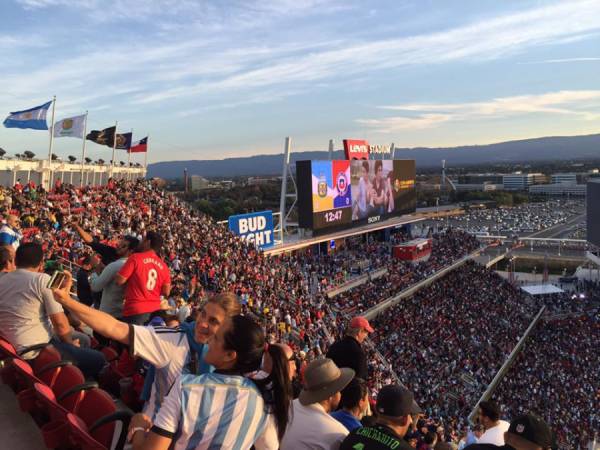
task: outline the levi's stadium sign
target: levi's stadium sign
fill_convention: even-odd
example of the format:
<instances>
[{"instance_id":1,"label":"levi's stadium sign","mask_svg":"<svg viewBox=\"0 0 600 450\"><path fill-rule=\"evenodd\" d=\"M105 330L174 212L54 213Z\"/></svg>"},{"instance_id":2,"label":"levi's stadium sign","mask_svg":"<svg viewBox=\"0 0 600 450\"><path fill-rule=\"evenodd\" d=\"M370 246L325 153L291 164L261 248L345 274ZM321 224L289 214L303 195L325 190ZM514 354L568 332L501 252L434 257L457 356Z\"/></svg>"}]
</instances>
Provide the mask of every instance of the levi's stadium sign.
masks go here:
<instances>
[{"instance_id":1,"label":"levi's stadium sign","mask_svg":"<svg viewBox=\"0 0 600 450\"><path fill-rule=\"evenodd\" d=\"M345 154L347 160L358 159L363 159L367 160L370 154L391 154L391 147L388 145L371 145L365 140L344 139L343 142Z\"/></svg>"}]
</instances>

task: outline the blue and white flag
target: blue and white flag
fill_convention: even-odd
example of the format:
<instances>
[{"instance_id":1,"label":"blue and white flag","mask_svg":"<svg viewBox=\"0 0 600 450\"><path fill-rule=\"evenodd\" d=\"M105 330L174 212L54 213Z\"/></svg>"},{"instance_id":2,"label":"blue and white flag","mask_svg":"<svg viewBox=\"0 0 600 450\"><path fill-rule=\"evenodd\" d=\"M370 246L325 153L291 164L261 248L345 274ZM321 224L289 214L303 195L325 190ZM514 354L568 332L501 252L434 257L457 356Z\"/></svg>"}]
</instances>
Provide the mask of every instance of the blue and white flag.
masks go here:
<instances>
[{"instance_id":1,"label":"blue and white flag","mask_svg":"<svg viewBox=\"0 0 600 450\"><path fill-rule=\"evenodd\" d=\"M72 137L79 138L83 139L86 115L82 115L64 119L63 119L55 123L54 127L53 132L54 137Z\"/></svg>"},{"instance_id":2,"label":"blue and white flag","mask_svg":"<svg viewBox=\"0 0 600 450\"><path fill-rule=\"evenodd\" d=\"M42 105L26 110L13 112L5 119L3 123L6 128L36 129L37 130L48 130L46 119L47 111L53 102L50 101Z\"/></svg>"}]
</instances>

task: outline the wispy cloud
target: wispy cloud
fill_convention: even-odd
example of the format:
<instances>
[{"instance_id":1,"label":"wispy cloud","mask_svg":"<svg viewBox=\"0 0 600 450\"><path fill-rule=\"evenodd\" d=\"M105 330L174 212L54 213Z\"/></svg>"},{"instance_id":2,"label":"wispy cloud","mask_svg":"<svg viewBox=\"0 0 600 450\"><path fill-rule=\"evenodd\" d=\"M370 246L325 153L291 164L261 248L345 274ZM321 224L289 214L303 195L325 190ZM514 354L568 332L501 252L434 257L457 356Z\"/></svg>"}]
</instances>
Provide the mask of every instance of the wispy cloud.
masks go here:
<instances>
[{"instance_id":1,"label":"wispy cloud","mask_svg":"<svg viewBox=\"0 0 600 450\"><path fill-rule=\"evenodd\" d=\"M403 130L418 130L437 127L444 123L451 122L473 122L483 120L495 120L515 116L521 116L529 114L549 114L571 116L576 116L582 120L591 121L600 119L600 90L587 90L585 91L563 91L553 92L537 95L528 95L504 97L481 102L405 104L379 107L382 109L402 112L401 115L389 117L365 119L358 119L357 123L361 124L381 133L391 133Z\"/></svg>"},{"instance_id":2,"label":"wispy cloud","mask_svg":"<svg viewBox=\"0 0 600 450\"><path fill-rule=\"evenodd\" d=\"M518 64L557 64L564 63L587 62L600 62L600 57L575 57L573 58L569 58L549 59L537 61L523 62Z\"/></svg>"},{"instance_id":3,"label":"wispy cloud","mask_svg":"<svg viewBox=\"0 0 600 450\"><path fill-rule=\"evenodd\" d=\"M488 60L523 51L530 47L548 44L561 39L577 37L600 29L600 2L587 0L553 4L525 11L493 17L447 30L392 39L357 41L349 37L322 40L308 35L301 40L289 40L276 44L260 45L236 28L240 22L250 26L288 14L315 14L321 10L340 8L340 2L281 0L273 2L231 2L228 16L212 2L199 2L188 0L86 0L73 5L94 14L98 11L112 10L101 17L122 17L121 9L149 16L155 16L164 11L159 21L167 22L172 15L193 25L199 15L209 10L210 16L228 26L231 36L247 42L242 46L218 33L209 37L205 32L194 38L185 32L179 40L174 33L168 39L151 37L134 45L117 43L96 50L82 49L26 75L20 72L0 74L0 82L9 87L13 96L31 91L31 86L38 86L40 91L56 85L70 86L74 96L76 88L90 85L124 84L116 79L135 79L137 95L132 102L140 104L155 103L180 98L187 99L204 95L238 92L250 92L277 86L288 86L291 91L322 80L345 79L412 65L432 65L464 60L471 61ZM24 7L37 9L55 7L70 3L65 0L18 0Z\"/></svg>"},{"instance_id":4,"label":"wispy cloud","mask_svg":"<svg viewBox=\"0 0 600 450\"><path fill-rule=\"evenodd\" d=\"M591 30L600 30L600 2L587 0L547 6L523 12L492 18L449 30L429 34L367 42L343 42L336 46L299 57L290 57L277 60L257 61L258 67L246 68L237 73L214 80L203 80L157 91L137 99L141 103L155 102L180 97L234 89L256 88L275 85L299 83L343 76L347 77L362 73L387 70L410 65L428 65L464 60L476 61L493 59L520 52L530 47L550 44L558 40L586 34Z\"/></svg>"}]
</instances>

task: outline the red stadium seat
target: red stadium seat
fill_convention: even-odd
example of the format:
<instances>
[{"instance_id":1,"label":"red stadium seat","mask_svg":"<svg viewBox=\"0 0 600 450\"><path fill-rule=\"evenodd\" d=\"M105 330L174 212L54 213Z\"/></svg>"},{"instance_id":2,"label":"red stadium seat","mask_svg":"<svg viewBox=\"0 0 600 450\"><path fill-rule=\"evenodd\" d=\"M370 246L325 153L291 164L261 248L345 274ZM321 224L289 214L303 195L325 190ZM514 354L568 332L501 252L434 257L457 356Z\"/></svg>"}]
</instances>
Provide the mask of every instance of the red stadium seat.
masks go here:
<instances>
[{"instance_id":1,"label":"red stadium seat","mask_svg":"<svg viewBox=\"0 0 600 450\"><path fill-rule=\"evenodd\" d=\"M109 346L100 349L101 353L102 352L105 357L107 362L111 362L118 359L119 356L117 351L113 348Z\"/></svg>"},{"instance_id":2,"label":"red stadium seat","mask_svg":"<svg viewBox=\"0 0 600 450\"><path fill-rule=\"evenodd\" d=\"M43 368L51 364L61 362L61 355L55 348L48 344L40 344L29 347L17 353L13 345L7 340L0 338L0 357L3 361L3 365L1 375L2 381L10 387L13 391L17 392L27 387L31 387L29 383L21 384L28 379L24 374L24 366L20 366L20 371L17 371L13 363L14 360L23 360L22 355L26 354L32 351L40 350L39 354L33 359L26 362L35 374L39 373Z\"/></svg>"},{"instance_id":3,"label":"red stadium seat","mask_svg":"<svg viewBox=\"0 0 600 450\"><path fill-rule=\"evenodd\" d=\"M15 358L19 357L13 345L7 340L0 336L0 359L11 358Z\"/></svg>"},{"instance_id":4,"label":"red stadium seat","mask_svg":"<svg viewBox=\"0 0 600 450\"><path fill-rule=\"evenodd\" d=\"M39 378L48 386L49 386L57 397L59 397L66 392L75 387L85 383L85 378L81 371L69 361L60 361L48 365L38 373Z\"/></svg>"},{"instance_id":5,"label":"red stadium seat","mask_svg":"<svg viewBox=\"0 0 600 450\"><path fill-rule=\"evenodd\" d=\"M32 368L26 361L19 359L14 359L13 364L15 368L20 385L25 388L29 388L33 387L34 383L38 382L42 382L34 373Z\"/></svg>"},{"instance_id":6,"label":"red stadium seat","mask_svg":"<svg viewBox=\"0 0 600 450\"><path fill-rule=\"evenodd\" d=\"M87 425L80 418L73 414L69 413L67 416L70 441L78 448L85 450L105 450L108 448L103 445L92 437L89 432Z\"/></svg>"},{"instance_id":7,"label":"red stadium seat","mask_svg":"<svg viewBox=\"0 0 600 450\"><path fill-rule=\"evenodd\" d=\"M87 436L81 433L82 429L78 426L71 426L71 435L76 437L76 442L85 449L90 448L97 448L87 446L94 442L100 443L103 447L99 448L122 448L125 442L129 422L131 415L130 411L117 410L114 402L108 393L100 389L91 389L86 391L82 398L81 398L72 412L84 423L88 431ZM66 398L61 400L61 404L66 404L69 400ZM92 441L88 440L91 436Z\"/></svg>"},{"instance_id":8,"label":"red stadium seat","mask_svg":"<svg viewBox=\"0 0 600 450\"><path fill-rule=\"evenodd\" d=\"M0 336L0 356L1 366L0 377L3 383L9 386L15 393L17 389L17 378L12 360L19 357L16 351L10 342Z\"/></svg>"},{"instance_id":9,"label":"red stadium seat","mask_svg":"<svg viewBox=\"0 0 600 450\"><path fill-rule=\"evenodd\" d=\"M37 382L34 386L34 391L38 405L45 411L49 420L41 427L41 431L43 439L47 448L51 449L68 447L69 429L66 418L69 411L60 405L57 401L53 391L47 386Z\"/></svg>"},{"instance_id":10,"label":"red stadium seat","mask_svg":"<svg viewBox=\"0 0 600 450\"><path fill-rule=\"evenodd\" d=\"M18 353L21 355L23 355L30 351L34 350L41 349L40 353L32 360L29 361L33 369L36 374L38 373L50 364L55 363L61 361L62 357L56 348L48 344L40 344L35 346L29 347Z\"/></svg>"},{"instance_id":11,"label":"red stadium seat","mask_svg":"<svg viewBox=\"0 0 600 450\"><path fill-rule=\"evenodd\" d=\"M34 374L30 365L26 362L20 359L14 359L12 363L15 369L15 373L17 378L17 399L21 410L32 414L36 418L38 411L35 399L35 392L33 388L36 383L44 383Z\"/></svg>"},{"instance_id":12,"label":"red stadium seat","mask_svg":"<svg viewBox=\"0 0 600 450\"><path fill-rule=\"evenodd\" d=\"M131 414L125 411L118 411L112 415L100 419L90 427L80 418L73 414L68 414L69 431L71 443L83 450L104 450L111 449L120 450L124 448Z\"/></svg>"},{"instance_id":13,"label":"red stadium seat","mask_svg":"<svg viewBox=\"0 0 600 450\"><path fill-rule=\"evenodd\" d=\"M74 387L57 398L54 392L46 385L35 383L34 388L37 401L50 419L41 428L43 438L47 448L62 448L72 446L79 448L117 449L123 448L131 413L127 411L118 411L112 398L104 391L98 388L96 383L87 383ZM69 419L70 414L77 417L77 424L72 425Z\"/></svg>"}]
</instances>

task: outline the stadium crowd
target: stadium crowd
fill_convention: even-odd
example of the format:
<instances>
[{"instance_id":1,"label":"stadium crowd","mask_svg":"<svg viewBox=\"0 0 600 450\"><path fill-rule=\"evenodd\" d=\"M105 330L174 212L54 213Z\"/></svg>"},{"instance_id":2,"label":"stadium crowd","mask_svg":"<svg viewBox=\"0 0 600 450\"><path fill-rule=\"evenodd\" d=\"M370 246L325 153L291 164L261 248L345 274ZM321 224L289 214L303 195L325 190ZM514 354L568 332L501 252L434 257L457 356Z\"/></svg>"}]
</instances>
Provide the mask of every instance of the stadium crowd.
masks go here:
<instances>
[{"instance_id":1,"label":"stadium crowd","mask_svg":"<svg viewBox=\"0 0 600 450\"><path fill-rule=\"evenodd\" d=\"M7 224L0 232L2 244L18 247L20 242L40 242L46 256L46 270L51 270L60 262L82 272L76 288L84 292L79 283L101 275L114 263L131 255L124 236L133 236L153 248L152 235L162 244L162 257L171 274L160 284L169 286L163 293L167 299L160 307L175 327L206 315L206 302L218 294L235 293L241 304L241 311L261 323L264 333L241 318L214 335L235 347L245 341L252 343L252 368L265 343L289 345L291 356L284 357L297 364L301 376L307 373L331 376L332 395L343 390L341 375L333 377L337 367L318 367L316 357L326 354L333 341L340 341L349 330L365 332L370 326L353 327L348 314L363 310L435 272L475 249L478 243L463 232L449 231L434 236L433 254L427 262L412 266L392 260L387 244L360 241L335 253L319 255L307 252L267 257L204 215L196 213L184 203L145 181L110 183L105 189L79 188L62 185L49 194L31 184L0 191L0 202ZM408 393L401 391L387 392L383 387L397 382L397 374L424 409L426 416L405 429L407 439L424 449L432 432L437 441L457 442L466 435L466 415L536 313L539 304L522 296L514 287L485 269L468 262L464 269L457 270L391 309L374 323L373 339L377 349L362 341L370 389L376 410L387 397L405 403ZM367 256L371 268L386 267L389 274L336 297L333 305L325 292L347 280L358 255ZM208 361L219 370L233 370L224 354L211 354ZM89 302L104 311L105 286ZM276 433L280 437L289 417L277 413ZM92 329L96 318L82 309L77 313ZM132 329L125 327L116 340L127 344ZM132 319L121 310L108 313L115 319ZM73 307L66 293L56 294L61 303ZM294 403L294 416L302 417L306 411ZM281 352L268 350L273 361L283 358ZM311 376L305 375L303 392L310 389ZM162 417L162 431L174 425ZM398 416L407 417L411 408L396 411ZM571 443L574 432L560 435ZM332 400L324 410L334 410L337 403ZM114 295L126 295L114 285ZM407 236L399 235L393 239L403 241ZM264 358L258 358L262 371Z\"/></svg>"},{"instance_id":2,"label":"stadium crowd","mask_svg":"<svg viewBox=\"0 0 600 450\"><path fill-rule=\"evenodd\" d=\"M480 247L479 242L472 236L464 232L448 230L444 232L432 234L432 252L428 259L424 261L413 263L394 258L389 249L387 250L388 260L385 266L387 271L385 275L369 280L362 285L339 294L333 297L336 308L349 313L360 313L395 295L408 287L430 276Z\"/></svg>"},{"instance_id":3,"label":"stadium crowd","mask_svg":"<svg viewBox=\"0 0 600 450\"><path fill-rule=\"evenodd\" d=\"M497 401L503 404L507 415L513 417L526 411L533 411L552 424L559 442L565 443L574 448L585 448L600 428L600 371L600 352L598 348L598 340L600 336L600 312L593 313L572 317L547 321L535 329L526 346L499 386L495 394Z\"/></svg>"},{"instance_id":4,"label":"stadium crowd","mask_svg":"<svg viewBox=\"0 0 600 450\"><path fill-rule=\"evenodd\" d=\"M432 416L447 416L453 420L464 416L482 393L526 329L537 310L535 304L529 301L514 287L492 272L472 262L467 262L462 268L451 273L389 309L374 322L374 339L380 351L391 363L400 378L422 402L425 409Z\"/></svg>"}]
</instances>

